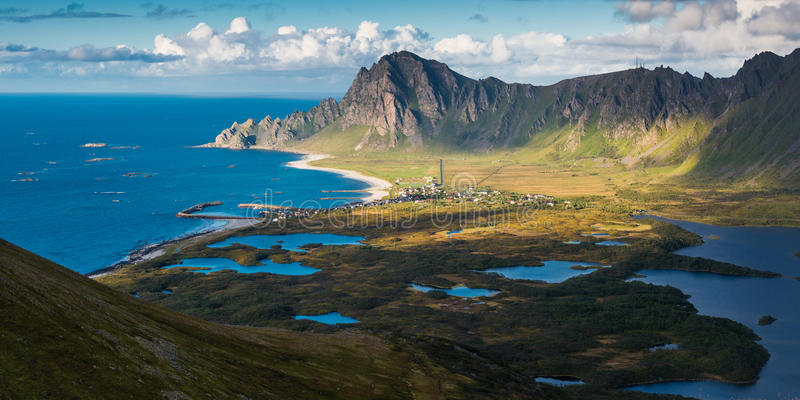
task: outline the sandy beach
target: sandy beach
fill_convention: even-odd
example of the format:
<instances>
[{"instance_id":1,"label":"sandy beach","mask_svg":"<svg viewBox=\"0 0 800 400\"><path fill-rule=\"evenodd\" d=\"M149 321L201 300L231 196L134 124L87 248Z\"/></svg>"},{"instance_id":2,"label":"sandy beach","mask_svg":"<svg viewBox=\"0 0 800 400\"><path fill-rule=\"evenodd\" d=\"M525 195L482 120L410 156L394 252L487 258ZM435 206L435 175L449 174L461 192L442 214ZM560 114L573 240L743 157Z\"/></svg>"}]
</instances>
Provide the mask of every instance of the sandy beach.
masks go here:
<instances>
[{"instance_id":1,"label":"sandy beach","mask_svg":"<svg viewBox=\"0 0 800 400\"><path fill-rule=\"evenodd\" d=\"M293 168L325 171L335 173L348 178L365 182L370 186L364 190L370 194L367 198L363 199L364 202L379 200L389 195L388 189L393 185L391 183L382 179L365 175L354 171L341 169L312 166L308 163L330 157L330 156L322 154L304 154L301 160L289 162L286 165Z\"/></svg>"}]
</instances>

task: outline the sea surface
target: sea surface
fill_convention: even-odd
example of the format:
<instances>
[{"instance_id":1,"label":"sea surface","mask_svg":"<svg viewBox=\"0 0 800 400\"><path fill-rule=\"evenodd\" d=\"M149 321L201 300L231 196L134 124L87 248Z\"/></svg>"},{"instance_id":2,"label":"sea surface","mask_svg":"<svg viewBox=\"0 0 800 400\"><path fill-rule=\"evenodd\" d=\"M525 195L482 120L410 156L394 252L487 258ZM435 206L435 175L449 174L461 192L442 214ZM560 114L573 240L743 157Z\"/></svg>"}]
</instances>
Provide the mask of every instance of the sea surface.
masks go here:
<instances>
[{"instance_id":1,"label":"sea surface","mask_svg":"<svg viewBox=\"0 0 800 400\"><path fill-rule=\"evenodd\" d=\"M327 172L287 168L284 164L300 158L295 154L253 150L243 151L186 147L211 142L222 129L250 117L260 119L268 114L282 118L296 109L307 110L319 101L311 99L246 98L220 98L177 96L108 95L0 95L0 135L3 145L0 170L0 237L81 273L88 273L120 261L131 251L144 245L219 226L225 222L176 218L175 213L197 203L222 200L224 205L205 209L208 214L246 215L237 205L250 202L291 203L295 205L330 206L333 201L321 201L324 189L353 190L367 188L367 184ZM84 148L81 144L107 142L106 148Z\"/></svg>"},{"instance_id":2,"label":"sea surface","mask_svg":"<svg viewBox=\"0 0 800 400\"><path fill-rule=\"evenodd\" d=\"M677 254L714 259L762 270L769 270L783 274L785 278L768 278L729 276L715 274L668 270L642 270L637 273L647 276L636 280L659 285L672 285L692 297L688 300L699 310L699 314L728 318L746 325L762 338L760 342L770 353L771 357L761 372L758 382L747 385L734 385L711 381L701 382L674 382L645 385L629 388L654 393L678 394L701 399L800 399L800 306L800 282L793 278L800 276L800 259L793 254L800 251L800 228L724 227L682 221L666 220L703 237L704 244L679 250ZM764 326L758 325L758 319L765 315L771 315L777 319L774 323Z\"/></svg>"}]
</instances>

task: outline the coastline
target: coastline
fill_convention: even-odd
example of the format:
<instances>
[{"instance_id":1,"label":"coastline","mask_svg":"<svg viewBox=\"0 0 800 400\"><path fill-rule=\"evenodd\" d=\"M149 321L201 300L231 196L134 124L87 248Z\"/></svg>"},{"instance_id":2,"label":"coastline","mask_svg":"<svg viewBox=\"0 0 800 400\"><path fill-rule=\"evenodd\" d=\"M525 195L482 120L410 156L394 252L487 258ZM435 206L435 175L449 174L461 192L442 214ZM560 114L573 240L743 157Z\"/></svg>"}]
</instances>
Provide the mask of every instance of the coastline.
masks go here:
<instances>
[{"instance_id":1,"label":"coastline","mask_svg":"<svg viewBox=\"0 0 800 400\"><path fill-rule=\"evenodd\" d=\"M112 274L116 271L126 266L153 259L165 254L167 247L182 241L198 238L246 226L252 222L250 220L238 219L229 219L226 224L219 227L212 227L196 232L182 234L173 238L159 242L148 244L131 251L127 256L114 264L85 274L86 277L93 279L103 276Z\"/></svg>"},{"instance_id":2,"label":"coastline","mask_svg":"<svg viewBox=\"0 0 800 400\"><path fill-rule=\"evenodd\" d=\"M347 178L362 181L370 186L363 190L371 195L361 201L365 203L382 199L384 197L389 195L388 188L392 187L391 183L382 179L365 175L355 171L333 168L313 166L309 163L331 157L329 155L312 153L294 152L291 153L302 154L303 156L300 160L288 162L286 166L293 168L299 169L316 170L334 173Z\"/></svg>"},{"instance_id":3,"label":"coastline","mask_svg":"<svg viewBox=\"0 0 800 400\"><path fill-rule=\"evenodd\" d=\"M167 247L179 242L230 230L246 226L250 223L249 219L232 218L226 219L227 223L222 226L209 228L198 232L183 234L170 239L142 246L130 252L126 257L112 265L87 273L86 276L92 279L111 274L122 267L153 259L165 254ZM280 150L269 148L252 147L249 149L277 151L303 155L300 160L292 161L284 164L289 167L299 169L315 170L329 172L351 179L357 180L365 183L370 186L362 191L369 193L368 197L361 200L365 203L378 200L390 194L386 189L392 187L391 183L380 178L372 177L353 171L341 169L313 166L309 165L311 162L331 157L329 155L310 153L288 150ZM215 147L207 145L191 147Z\"/></svg>"}]
</instances>

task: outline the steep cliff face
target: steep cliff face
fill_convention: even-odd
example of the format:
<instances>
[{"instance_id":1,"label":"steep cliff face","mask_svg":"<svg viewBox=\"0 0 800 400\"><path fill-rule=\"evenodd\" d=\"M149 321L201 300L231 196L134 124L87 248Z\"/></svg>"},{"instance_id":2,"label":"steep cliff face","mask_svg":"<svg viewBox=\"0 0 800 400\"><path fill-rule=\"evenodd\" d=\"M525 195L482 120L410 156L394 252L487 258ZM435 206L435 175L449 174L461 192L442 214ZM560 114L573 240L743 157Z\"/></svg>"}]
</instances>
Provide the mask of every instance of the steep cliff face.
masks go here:
<instances>
[{"instance_id":1,"label":"steep cliff face","mask_svg":"<svg viewBox=\"0 0 800 400\"><path fill-rule=\"evenodd\" d=\"M294 140L305 138L333 123L340 115L337 102L332 97L324 100L307 112L296 111L282 120L278 118L274 119L269 115L259 122L249 119L242 123L234 122L231 127L224 130L216 137L215 142L208 145L210 147L223 147L235 149L242 149L251 147L268 148L279 148Z\"/></svg>"},{"instance_id":2,"label":"steep cliff face","mask_svg":"<svg viewBox=\"0 0 800 400\"><path fill-rule=\"evenodd\" d=\"M715 78L707 74L701 78L662 67L649 70L642 68L565 80L550 86L505 83L495 78L476 80L458 74L442 63L407 52L399 52L384 56L370 68L361 68L341 102L327 99L307 112L295 112L284 120L267 118L258 123L248 120L223 131L212 145L221 147L244 148L252 146L279 147L294 144L325 128L329 135L358 126L366 128L359 143L346 151L378 151L400 146L416 149L434 148L464 151L487 151L495 149L512 149L549 143L552 147L545 150L557 158L599 156L615 158L626 164L680 163L699 152L705 154L708 141L719 148L725 140L741 136L728 133L740 129L728 122L744 104L777 102L776 94L786 86L797 88L800 59L797 51L785 57L764 52L747 61L735 77ZM798 113L787 110L790 114L779 130L768 134L797 137ZM759 118L768 118L767 111L757 111ZM736 152L727 141L724 147Z\"/></svg>"}]
</instances>

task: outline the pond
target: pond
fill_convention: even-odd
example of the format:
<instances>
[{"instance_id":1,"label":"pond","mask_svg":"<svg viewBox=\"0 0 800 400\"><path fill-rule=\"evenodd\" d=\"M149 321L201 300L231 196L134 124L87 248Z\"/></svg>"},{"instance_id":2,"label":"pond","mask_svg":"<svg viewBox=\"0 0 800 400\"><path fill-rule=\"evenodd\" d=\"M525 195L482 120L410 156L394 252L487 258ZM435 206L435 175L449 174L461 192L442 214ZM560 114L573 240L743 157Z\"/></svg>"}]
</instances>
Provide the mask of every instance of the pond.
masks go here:
<instances>
[{"instance_id":1,"label":"pond","mask_svg":"<svg viewBox=\"0 0 800 400\"><path fill-rule=\"evenodd\" d=\"M732 319L749 327L763 339L759 342L772 354L757 382L750 385L734 385L711 381L699 382L675 382L636 386L627 389L656 393L678 394L703 399L755 398L776 399L800 398L800 342L798 335L800 324L800 283L796 279L725 276L716 274L666 270L642 270L637 273L647 276L635 279L644 282L675 287L692 297L688 300L703 314ZM800 259L792 255L800 244L800 228L720 227L690 222L666 220L704 237L704 245L678 250L677 254L704 257L758 269L773 271L792 276L800 275ZM759 318L768 314L778 318L772 325L758 326Z\"/></svg>"},{"instance_id":2,"label":"pond","mask_svg":"<svg viewBox=\"0 0 800 400\"><path fill-rule=\"evenodd\" d=\"M595 243L595 245L608 246L628 246L629 244L625 242L610 240L605 240L607 241L603 241Z\"/></svg>"},{"instance_id":3,"label":"pond","mask_svg":"<svg viewBox=\"0 0 800 400\"><path fill-rule=\"evenodd\" d=\"M678 350L679 346L677 344L673 343L667 343L669 344L665 344L651 347L647 350L651 351L665 351Z\"/></svg>"},{"instance_id":4,"label":"pond","mask_svg":"<svg viewBox=\"0 0 800 400\"><path fill-rule=\"evenodd\" d=\"M305 315L298 315L293 318L299 320L310 320L321 323L326 324L332 325L339 324L349 324L358 323L359 321L353 318L348 317L340 315L338 312L331 312L331 313L320 315L315 316Z\"/></svg>"},{"instance_id":5,"label":"pond","mask_svg":"<svg viewBox=\"0 0 800 400\"><path fill-rule=\"evenodd\" d=\"M259 260L264 265L250 266L243 266L232 260L227 258L193 258L183 260L183 264L174 264L163 267L167 269L172 268L192 268L190 271L205 274L225 270L233 270L239 273L268 273L280 275L298 276L305 275L310 275L320 270L318 269L306 266L299 263L279 264L267 259Z\"/></svg>"},{"instance_id":6,"label":"pond","mask_svg":"<svg viewBox=\"0 0 800 400\"><path fill-rule=\"evenodd\" d=\"M534 380L540 383L544 383L555 386L561 387L577 385L581 385L585 383L581 381L573 379L567 379L548 377L538 377Z\"/></svg>"},{"instance_id":7,"label":"pond","mask_svg":"<svg viewBox=\"0 0 800 400\"><path fill-rule=\"evenodd\" d=\"M510 279L542 281L549 283L559 283L573 277L590 273L597 269L608 267L592 262L563 261L557 260L543 261L544 266L521 266L493 268L477 272L490 273L495 273Z\"/></svg>"},{"instance_id":8,"label":"pond","mask_svg":"<svg viewBox=\"0 0 800 400\"><path fill-rule=\"evenodd\" d=\"M464 286L457 286L450 289L441 289L412 283L411 287L415 290L427 293L432 290L440 290L452 296L473 298L471 297L488 297L496 295L501 292L492 290L471 288Z\"/></svg>"},{"instance_id":9,"label":"pond","mask_svg":"<svg viewBox=\"0 0 800 400\"><path fill-rule=\"evenodd\" d=\"M446 233L448 237L449 238L453 237L451 236L453 235L461 233L463 231L461 229L457 230L447 231Z\"/></svg>"},{"instance_id":10,"label":"pond","mask_svg":"<svg viewBox=\"0 0 800 400\"><path fill-rule=\"evenodd\" d=\"M208 247L226 247L236 243L242 244L262 249L268 249L275 245L279 245L284 249L292 251L302 252L306 251L302 246L313 243L319 243L325 245L360 245L364 237L322 233L300 233L296 234L276 235L256 235L236 237L231 237L221 242L209 244Z\"/></svg>"}]
</instances>

